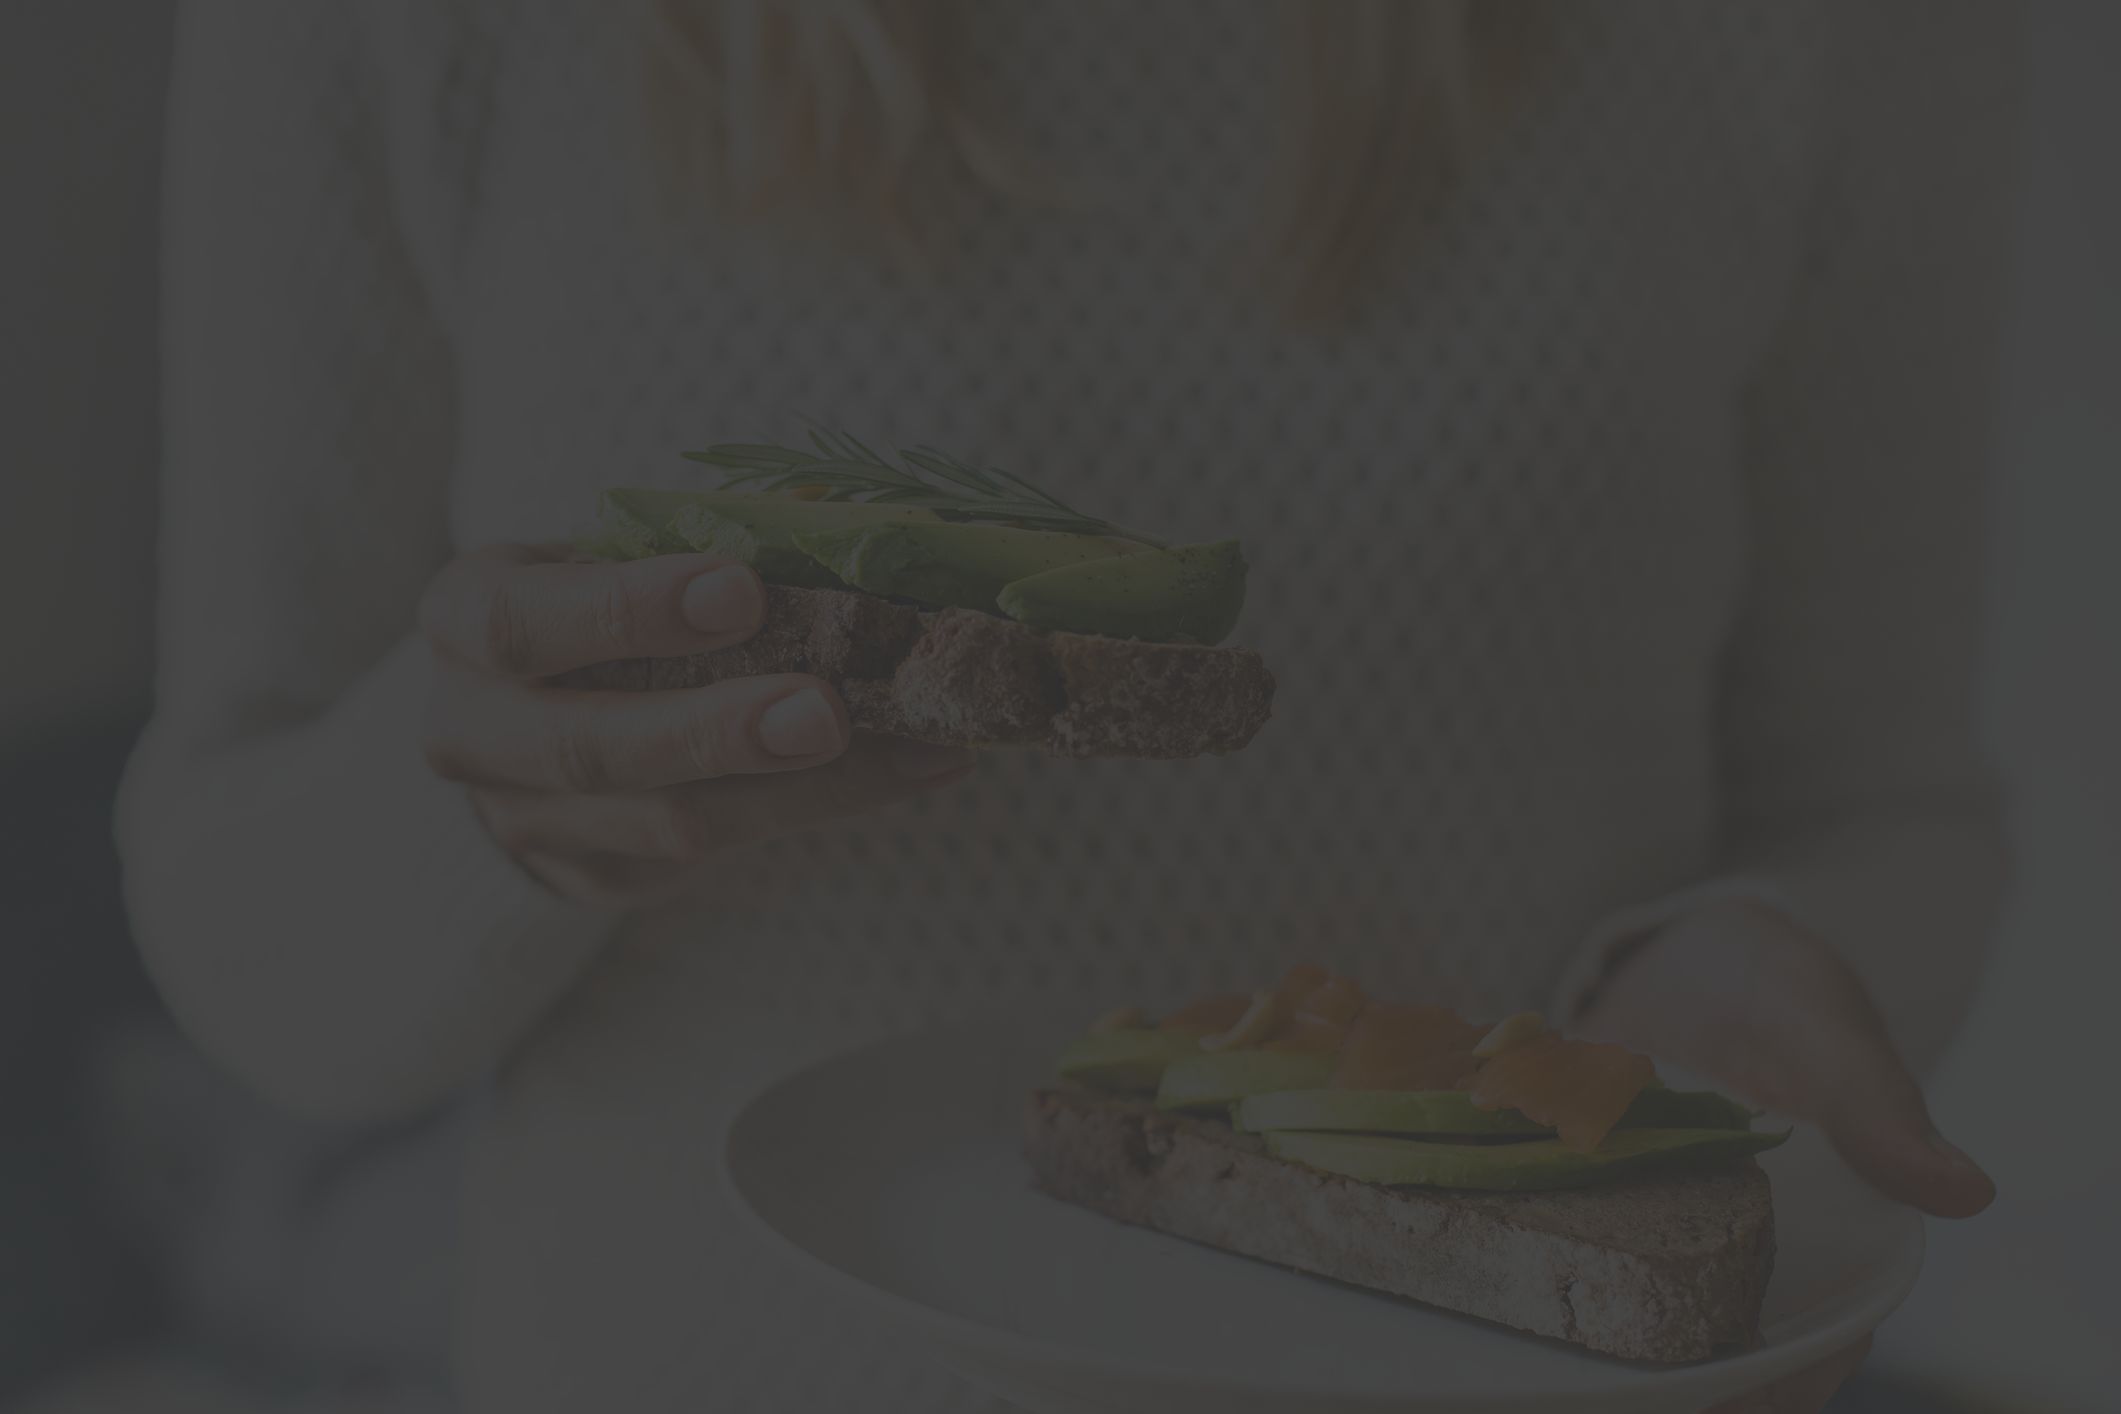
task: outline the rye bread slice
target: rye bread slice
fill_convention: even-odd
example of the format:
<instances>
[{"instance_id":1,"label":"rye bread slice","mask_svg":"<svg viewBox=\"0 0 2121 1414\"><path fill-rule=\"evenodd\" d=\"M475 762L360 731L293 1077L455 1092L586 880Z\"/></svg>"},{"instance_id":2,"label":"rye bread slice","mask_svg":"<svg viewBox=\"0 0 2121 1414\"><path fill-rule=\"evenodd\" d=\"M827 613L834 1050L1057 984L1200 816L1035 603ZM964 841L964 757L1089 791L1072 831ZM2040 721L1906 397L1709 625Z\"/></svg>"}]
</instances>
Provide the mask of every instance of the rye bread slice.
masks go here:
<instances>
[{"instance_id":1,"label":"rye bread slice","mask_svg":"<svg viewBox=\"0 0 2121 1414\"><path fill-rule=\"evenodd\" d=\"M1618 1357L1660 1363L1687 1363L1756 1344L1760 1310L1774 1259L1774 1231L1768 1179L1754 1161L1689 1175L1649 1178L1584 1189L1504 1194L1392 1188L1353 1180L1269 1156L1260 1141L1221 1122L1159 1111L1150 1103L1054 1089L1033 1094L1025 1115L1025 1152L1040 1190L1103 1215L1290 1268L1374 1289Z\"/></svg>"},{"instance_id":2,"label":"rye bread slice","mask_svg":"<svg viewBox=\"0 0 2121 1414\"><path fill-rule=\"evenodd\" d=\"M1275 679L1258 654L1248 649L1148 642L1062 632L1037 632L1000 616L953 608L930 612L862 592L769 586L762 631L740 646L686 658L616 662L570 676L570 685L617 690L683 689L735 677L798 671L824 677L843 695L857 728L944 745L1037 748L1061 756L1177 759L1236 751L1246 746L1270 715Z\"/></svg>"}]
</instances>

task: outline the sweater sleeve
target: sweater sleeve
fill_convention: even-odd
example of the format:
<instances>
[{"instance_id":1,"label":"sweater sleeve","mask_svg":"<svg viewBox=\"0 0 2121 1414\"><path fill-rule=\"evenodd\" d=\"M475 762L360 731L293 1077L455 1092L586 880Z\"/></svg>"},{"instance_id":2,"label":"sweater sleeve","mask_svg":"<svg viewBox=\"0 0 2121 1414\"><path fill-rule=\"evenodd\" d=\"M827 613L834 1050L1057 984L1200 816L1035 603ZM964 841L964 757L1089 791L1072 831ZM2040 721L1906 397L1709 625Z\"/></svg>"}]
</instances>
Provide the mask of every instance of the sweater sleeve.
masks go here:
<instances>
[{"instance_id":1,"label":"sweater sleeve","mask_svg":"<svg viewBox=\"0 0 2121 1414\"><path fill-rule=\"evenodd\" d=\"M1557 989L1555 1015L1575 1015L1630 941L1705 898L1739 896L1781 911L1833 942L1868 984L1903 1050L1918 1067L1935 1061L1967 1008L1999 903L2004 860L1998 803L1981 735L1985 535L1999 383L1995 366L2013 206L2020 47L2011 8L1964 0L1916 6L1898 1L1850 8L1807 251L1794 297L1744 399L1745 470L1751 537L1747 596L1727 647L1720 692L1726 866L1721 877L1606 920L1579 951Z\"/></svg>"},{"instance_id":2,"label":"sweater sleeve","mask_svg":"<svg viewBox=\"0 0 2121 1414\"><path fill-rule=\"evenodd\" d=\"M490 843L463 793L427 773L419 743L430 661L409 631L423 585L451 552L446 502L455 424L451 354L392 193L376 64L362 27L370 6L195 0L181 20L165 192L165 454L156 714L130 768L118 814L129 904L145 958L173 1009L207 1050L282 1103L346 1118L393 1117L433 1103L493 1065L584 964L610 923L552 899Z\"/></svg>"}]
</instances>

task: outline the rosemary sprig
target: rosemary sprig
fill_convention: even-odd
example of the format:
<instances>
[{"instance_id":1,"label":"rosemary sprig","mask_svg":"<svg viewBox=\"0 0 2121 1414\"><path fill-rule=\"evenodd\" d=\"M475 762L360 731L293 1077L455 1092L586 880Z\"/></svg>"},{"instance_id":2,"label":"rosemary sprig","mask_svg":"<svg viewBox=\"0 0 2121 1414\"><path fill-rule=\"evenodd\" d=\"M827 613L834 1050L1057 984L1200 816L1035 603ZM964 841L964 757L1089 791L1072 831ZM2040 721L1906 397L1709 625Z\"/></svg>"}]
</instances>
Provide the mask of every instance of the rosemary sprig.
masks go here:
<instances>
[{"instance_id":1,"label":"rosemary sprig","mask_svg":"<svg viewBox=\"0 0 2121 1414\"><path fill-rule=\"evenodd\" d=\"M897 465L846 432L812 423L809 434L812 451L767 444L727 443L684 454L688 459L724 470L723 489L777 492L816 488L821 499L907 505L930 509L949 519L1006 523L1027 528L1122 538L1161 548L1164 542L1078 511L1023 478L996 468L978 468L927 445L899 450Z\"/></svg>"}]
</instances>

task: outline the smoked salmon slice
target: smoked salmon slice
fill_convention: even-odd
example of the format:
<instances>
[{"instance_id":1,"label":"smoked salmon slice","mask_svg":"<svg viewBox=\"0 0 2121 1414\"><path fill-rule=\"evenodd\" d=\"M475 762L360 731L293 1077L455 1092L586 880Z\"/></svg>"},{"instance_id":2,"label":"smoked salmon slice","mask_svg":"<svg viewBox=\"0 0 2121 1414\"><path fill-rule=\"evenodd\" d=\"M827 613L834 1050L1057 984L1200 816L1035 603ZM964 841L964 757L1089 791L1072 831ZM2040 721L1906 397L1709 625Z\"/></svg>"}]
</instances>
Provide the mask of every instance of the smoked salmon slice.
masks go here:
<instances>
[{"instance_id":1,"label":"smoked salmon slice","mask_svg":"<svg viewBox=\"0 0 2121 1414\"><path fill-rule=\"evenodd\" d=\"M1191 1004L1163 1018L1159 1025L1162 1030L1206 1035L1224 1032L1236 1025L1251 1006L1251 998L1238 994L1210 998Z\"/></svg>"},{"instance_id":2,"label":"smoked salmon slice","mask_svg":"<svg viewBox=\"0 0 2121 1414\"><path fill-rule=\"evenodd\" d=\"M1486 1031L1441 1007L1376 1003L1369 1004L1351 1026L1331 1085L1342 1089L1429 1090L1463 1088L1478 1064L1470 1053Z\"/></svg>"},{"instance_id":3,"label":"smoked salmon slice","mask_svg":"<svg viewBox=\"0 0 2121 1414\"><path fill-rule=\"evenodd\" d=\"M1474 1105L1487 1110L1514 1109L1538 1124L1554 1127L1563 1145L1582 1154L1596 1150L1655 1074L1652 1061L1618 1046L1568 1039L1549 1032L1510 1047L1481 1064L1468 1086Z\"/></svg>"},{"instance_id":4,"label":"smoked salmon slice","mask_svg":"<svg viewBox=\"0 0 2121 1414\"><path fill-rule=\"evenodd\" d=\"M1290 969L1274 988L1247 996L1237 994L1210 998L1185 1007L1162 1020L1160 1028L1222 1038L1244 1022L1245 1039L1234 1044L1278 1050L1297 1050L1327 1053L1337 1051L1345 1037L1346 1024L1362 1006L1361 992L1351 980L1337 978L1319 966L1303 965ZM1308 1004L1316 996L1319 1005Z\"/></svg>"},{"instance_id":5,"label":"smoked salmon slice","mask_svg":"<svg viewBox=\"0 0 2121 1414\"><path fill-rule=\"evenodd\" d=\"M1276 1016L1281 1018L1284 1029L1300 1010L1305 1000L1329 984L1333 977L1325 968L1309 965L1300 965L1290 969L1273 989Z\"/></svg>"},{"instance_id":6,"label":"smoked salmon slice","mask_svg":"<svg viewBox=\"0 0 2121 1414\"><path fill-rule=\"evenodd\" d=\"M1246 1017L1258 1000L1257 995L1232 994L1196 1001L1164 1018L1159 1029L1207 1034L1224 1034ZM1326 985L1332 978L1324 968L1302 965L1291 969L1272 991L1272 1035L1285 1033L1302 1000Z\"/></svg>"},{"instance_id":7,"label":"smoked salmon slice","mask_svg":"<svg viewBox=\"0 0 2121 1414\"><path fill-rule=\"evenodd\" d=\"M1332 1055L1342 1050L1356 1021L1367 1003L1359 984L1346 977L1330 976L1294 1000L1290 1019L1266 1049ZM1282 995L1287 996L1291 979L1285 978Z\"/></svg>"},{"instance_id":8,"label":"smoked salmon slice","mask_svg":"<svg viewBox=\"0 0 2121 1414\"><path fill-rule=\"evenodd\" d=\"M1332 976L1299 999L1295 1010L1297 1020L1344 1028L1350 1027L1365 1009L1366 999L1360 985L1346 977Z\"/></svg>"},{"instance_id":9,"label":"smoked salmon slice","mask_svg":"<svg viewBox=\"0 0 2121 1414\"><path fill-rule=\"evenodd\" d=\"M1484 1111L1512 1110L1556 1131L1562 1144L1581 1153L1595 1152L1655 1075L1651 1060L1614 1045L1569 1039L1542 1029L1528 1013L1501 1027L1468 1022L1444 1007L1370 1001L1355 980L1309 965L1292 968L1271 990L1207 998L1164 1017L1159 1029L1201 1037L1204 1049L1259 1049L1334 1057L1330 1086L1350 1090L1463 1091Z\"/></svg>"}]
</instances>

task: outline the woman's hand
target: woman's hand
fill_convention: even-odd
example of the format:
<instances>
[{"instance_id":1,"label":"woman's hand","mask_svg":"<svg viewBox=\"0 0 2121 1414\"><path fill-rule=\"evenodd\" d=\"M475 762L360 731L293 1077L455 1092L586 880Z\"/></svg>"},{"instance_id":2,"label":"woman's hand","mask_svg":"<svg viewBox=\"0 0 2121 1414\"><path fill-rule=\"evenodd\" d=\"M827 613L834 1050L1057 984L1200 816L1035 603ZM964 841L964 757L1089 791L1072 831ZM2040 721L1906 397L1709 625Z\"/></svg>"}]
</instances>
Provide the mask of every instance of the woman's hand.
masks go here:
<instances>
[{"instance_id":1,"label":"woman's hand","mask_svg":"<svg viewBox=\"0 0 2121 1414\"><path fill-rule=\"evenodd\" d=\"M550 680L574 670L621 659L683 656L735 645L758 631L766 602L760 581L746 566L706 556L666 556L619 564L569 562L559 554L506 545L465 556L444 569L427 593L419 621L438 658L425 752L436 773L465 785L496 840L531 873L565 896L610 907L651 904L683 888L702 863L722 850L901 798L956 779L971 769L971 752L901 741L855 740L844 703L826 682L799 673L739 679L681 692L605 693L559 688Z\"/></svg>"},{"instance_id":2,"label":"woman's hand","mask_svg":"<svg viewBox=\"0 0 2121 1414\"><path fill-rule=\"evenodd\" d=\"M1978 1166L1936 1132L1918 1083L1903 1062L1863 984L1827 943L1766 908L1733 902L1699 910L1652 934L1625 957L1578 1023L1578 1029L1693 1069L1755 1103L1820 1128L1848 1164L1882 1193L1937 1217L1958 1218L1977 1214L1994 1199L1994 1184ZM1751 1398L1724 1406L1717 1413L1813 1414L1861 1362L1869 1341Z\"/></svg>"}]
</instances>

